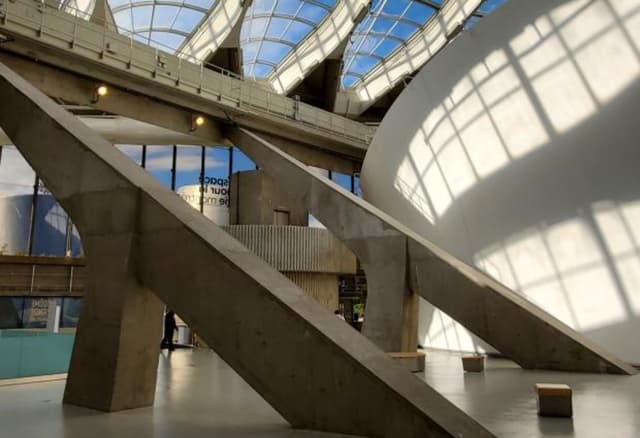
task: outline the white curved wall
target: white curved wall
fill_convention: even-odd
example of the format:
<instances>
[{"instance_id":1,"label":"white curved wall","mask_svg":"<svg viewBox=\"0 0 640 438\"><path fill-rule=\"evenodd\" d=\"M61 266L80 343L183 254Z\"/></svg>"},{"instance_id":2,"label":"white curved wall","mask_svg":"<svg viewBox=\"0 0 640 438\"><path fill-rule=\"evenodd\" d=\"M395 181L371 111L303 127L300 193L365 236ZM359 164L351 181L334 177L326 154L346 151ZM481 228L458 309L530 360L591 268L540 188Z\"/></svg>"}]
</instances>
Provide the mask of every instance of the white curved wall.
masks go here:
<instances>
[{"instance_id":1,"label":"white curved wall","mask_svg":"<svg viewBox=\"0 0 640 438\"><path fill-rule=\"evenodd\" d=\"M370 201L469 264L476 265L579 331L585 333L625 359L640 363L640 359L640 231L640 0L512 0L452 43L426 66L398 99L379 128L365 160L362 177L363 195ZM465 350L478 349L478 343L462 328L423 301L420 318L420 343L436 347Z\"/></svg>"}]
</instances>

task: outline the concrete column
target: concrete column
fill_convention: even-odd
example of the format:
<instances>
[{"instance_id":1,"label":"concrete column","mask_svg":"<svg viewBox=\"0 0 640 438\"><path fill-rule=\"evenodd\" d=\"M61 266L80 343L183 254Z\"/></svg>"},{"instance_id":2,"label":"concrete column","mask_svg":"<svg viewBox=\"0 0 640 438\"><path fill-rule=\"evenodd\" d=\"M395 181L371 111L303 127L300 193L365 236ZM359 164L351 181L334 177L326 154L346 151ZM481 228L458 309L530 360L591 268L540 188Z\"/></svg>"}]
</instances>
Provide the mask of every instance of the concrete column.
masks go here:
<instances>
[{"instance_id":1,"label":"concrete column","mask_svg":"<svg viewBox=\"0 0 640 438\"><path fill-rule=\"evenodd\" d=\"M364 323L362 332L366 336L383 350L389 352L397 352L402 351L403 330L406 298L410 293L408 288L406 266L406 239L402 236L366 239L359 245L353 246L354 252L359 259L366 274L367 282L367 298Z\"/></svg>"},{"instance_id":2,"label":"concrete column","mask_svg":"<svg viewBox=\"0 0 640 438\"><path fill-rule=\"evenodd\" d=\"M132 251L135 237L132 233L118 236L90 236L83 240L88 256L88 275L86 293L75 341L64 398L65 403L106 411L115 411L152 405L154 400L160 340L162 335L162 318L163 304L152 292L138 284Z\"/></svg>"},{"instance_id":3,"label":"concrete column","mask_svg":"<svg viewBox=\"0 0 640 438\"><path fill-rule=\"evenodd\" d=\"M418 345L418 333L419 311L419 294L411 290L405 295L402 334L401 352L415 352Z\"/></svg>"}]
</instances>

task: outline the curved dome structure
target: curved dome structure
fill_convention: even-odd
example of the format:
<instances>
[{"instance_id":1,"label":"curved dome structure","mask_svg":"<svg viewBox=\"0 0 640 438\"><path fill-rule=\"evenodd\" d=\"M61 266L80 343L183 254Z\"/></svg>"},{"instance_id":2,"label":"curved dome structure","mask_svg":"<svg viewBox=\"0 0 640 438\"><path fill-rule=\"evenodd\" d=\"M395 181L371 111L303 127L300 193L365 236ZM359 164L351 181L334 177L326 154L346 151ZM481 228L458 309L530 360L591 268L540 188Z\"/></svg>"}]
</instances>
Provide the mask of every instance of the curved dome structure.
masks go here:
<instances>
[{"instance_id":1,"label":"curved dome structure","mask_svg":"<svg viewBox=\"0 0 640 438\"><path fill-rule=\"evenodd\" d=\"M640 363L640 345L634 340L640 330L640 184L637 115L640 111L640 0L557 1L553 0L523 1L513 0L460 36L422 70L394 104L381 125L367 155L362 176L363 195L373 203L461 259L480 268L574 328L586 334L626 360ZM423 302L421 306L419 342L423 345L469 351L483 347L451 319Z\"/></svg>"}]
</instances>

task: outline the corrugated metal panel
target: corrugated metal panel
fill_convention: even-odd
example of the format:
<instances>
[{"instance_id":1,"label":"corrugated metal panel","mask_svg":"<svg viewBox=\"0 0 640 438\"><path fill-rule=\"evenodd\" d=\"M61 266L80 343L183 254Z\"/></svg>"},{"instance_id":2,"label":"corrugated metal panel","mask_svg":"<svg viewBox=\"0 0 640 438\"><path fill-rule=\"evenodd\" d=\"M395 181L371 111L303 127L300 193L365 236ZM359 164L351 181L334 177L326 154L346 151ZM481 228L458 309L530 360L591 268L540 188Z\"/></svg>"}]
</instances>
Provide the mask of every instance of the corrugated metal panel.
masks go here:
<instances>
[{"instance_id":1,"label":"corrugated metal panel","mask_svg":"<svg viewBox=\"0 0 640 438\"><path fill-rule=\"evenodd\" d=\"M280 271L295 272L340 273L355 273L356 265L355 256L338 240L331 233L324 229L294 226L274 225L236 225L224 227L227 232L268 263Z\"/></svg>"}]
</instances>

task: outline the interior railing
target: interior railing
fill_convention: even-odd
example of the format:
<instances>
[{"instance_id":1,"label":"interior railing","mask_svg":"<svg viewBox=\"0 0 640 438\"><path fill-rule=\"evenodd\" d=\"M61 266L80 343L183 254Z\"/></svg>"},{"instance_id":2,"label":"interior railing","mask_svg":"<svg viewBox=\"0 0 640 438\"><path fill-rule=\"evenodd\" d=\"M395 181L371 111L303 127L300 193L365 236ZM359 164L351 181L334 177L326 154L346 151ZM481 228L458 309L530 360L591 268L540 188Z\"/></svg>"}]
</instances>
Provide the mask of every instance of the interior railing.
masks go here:
<instances>
[{"instance_id":1,"label":"interior railing","mask_svg":"<svg viewBox=\"0 0 640 438\"><path fill-rule=\"evenodd\" d=\"M148 41L152 46L135 40L123 33L129 30L120 29L113 23L88 21L86 13L65 7L63 11L45 1L37 0L0 0L0 28L56 47L124 71L207 98L232 108L258 114L263 114L297 123L328 134L363 143L363 147L369 144L375 132L374 128L273 92L256 82L246 81L239 75L215 65L197 60L185 53L174 53L171 49L153 41Z\"/></svg>"}]
</instances>

